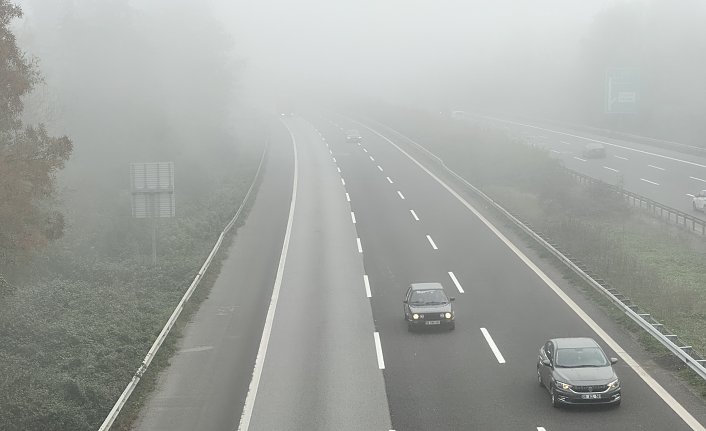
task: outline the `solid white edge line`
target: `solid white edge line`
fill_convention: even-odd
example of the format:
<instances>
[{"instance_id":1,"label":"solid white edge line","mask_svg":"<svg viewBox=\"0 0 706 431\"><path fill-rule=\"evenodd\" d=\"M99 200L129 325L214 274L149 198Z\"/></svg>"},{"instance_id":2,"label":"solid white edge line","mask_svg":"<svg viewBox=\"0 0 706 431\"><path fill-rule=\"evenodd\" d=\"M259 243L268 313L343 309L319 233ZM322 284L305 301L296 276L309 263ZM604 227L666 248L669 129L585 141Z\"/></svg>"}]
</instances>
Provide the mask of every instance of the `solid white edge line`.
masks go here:
<instances>
[{"instance_id":1,"label":"solid white edge line","mask_svg":"<svg viewBox=\"0 0 706 431\"><path fill-rule=\"evenodd\" d=\"M294 165L293 182L291 199L288 219L282 248L272 294L255 363L252 377L241 416L238 428L239 431L248 431L250 422L252 415L267 352L280 290L282 283L284 269L291 236L296 201L298 178L298 156L295 138L291 130L285 123L291 138L294 152Z\"/></svg>"},{"instance_id":2,"label":"solid white edge line","mask_svg":"<svg viewBox=\"0 0 706 431\"><path fill-rule=\"evenodd\" d=\"M420 220L416 213L413 209L410 209L410 211L412 215L415 220L416 221L420 221Z\"/></svg>"},{"instance_id":3,"label":"solid white edge line","mask_svg":"<svg viewBox=\"0 0 706 431\"><path fill-rule=\"evenodd\" d=\"M361 240L359 237L355 239L357 243L358 252L361 253L363 252Z\"/></svg>"},{"instance_id":4,"label":"solid white edge line","mask_svg":"<svg viewBox=\"0 0 706 431\"><path fill-rule=\"evenodd\" d=\"M505 360L491 336L486 328L480 328L481 331L497 360L500 364L504 364Z\"/></svg>"},{"instance_id":5,"label":"solid white edge line","mask_svg":"<svg viewBox=\"0 0 706 431\"><path fill-rule=\"evenodd\" d=\"M555 283L535 264L491 223L462 197L449 186L400 147L388 138L365 124L354 121L376 134L389 143L434 179L460 202L480 220L527 266L552 290L622 359L683 421L695 431L706 431L706 428L702 425L666 390L646 371L606 332L584 311Z\"/></svg>"},{"instance_id":6,"label":"solid white edge line","mask_svg":"<svg viewBox=\"0 0 706 431\"><path fill-rule=\"evenodd\" d=\"M654 185L659 186L660 184L643 178L640 178L640 180Z\"/></svg>"},{"instance_id":7,"label":"solid white edge line","mask_svg":"<svg viewBox=\"0 0 706 431\"><path fill-rule=\"evenodd\" d=\"M438 248L434 242L430 235L426 235L426 237L428 241L434 250L438 250Z\"/></svg>"},{"instance_id":8,"label":"solid white edge line","mask_svg":"<svg viewBox=\"0 0 706 431\"><path fill-rule=\"evenodd\" d=\"M386 176L387 181L391 184L393 184L393 180L388 176L387 178Z\"/></svg>"},{"instance_id":9,"label":"solid white edge line","mask_svg":"<svg viewBox=\"0 0 706 431\"><path fill-rule=\"evenodd\" d=\"M453 272L449 271L448 273L454 284L459 292L460 293L465 293L464 289L462 287Z\"/></svg>"},{"instance_id":10,"label":"solid white edge line","mask_svg":"<svg viewBox=\"0 0 706 431\"><path fill-rule=\"evenodd\" d=\"M401 191L397 191L397 193L402 200L406 199L405 198L403 194L402 195Z\"/></svg>"},{"instance_id":11,"label":"solid white edge line","mask_svg":"<svg viewBox=\"0 0 706 431\"><path fill-rule=\"evenodd\" d=\"M356 219L355 215L353 211L351 211L351 215L352 223L355 224L356 224Z\"/></svg>"},{"instance_id":12,"label":"solid white edge line","mask_svg":"<svg viewBox=\"0 0 706 431\"><path fill-rule=\"evenodd\" d=\"M376 350L377 356L378 366L381 370L385 369L385 365L383 355L380 338L378 332L374 332L374 339Z\"/></svg>"},{"instance_id":13,"label":"solid white edge line","mask_svg":"<svg viewBox=\"0 0 706 431\"><path fill-rule=\"evenodd\" d=\"M368 275L364 275L364 282L366 294L367 299L372 297L370 284L369 281Z\"/></svg>"}]
</instances>

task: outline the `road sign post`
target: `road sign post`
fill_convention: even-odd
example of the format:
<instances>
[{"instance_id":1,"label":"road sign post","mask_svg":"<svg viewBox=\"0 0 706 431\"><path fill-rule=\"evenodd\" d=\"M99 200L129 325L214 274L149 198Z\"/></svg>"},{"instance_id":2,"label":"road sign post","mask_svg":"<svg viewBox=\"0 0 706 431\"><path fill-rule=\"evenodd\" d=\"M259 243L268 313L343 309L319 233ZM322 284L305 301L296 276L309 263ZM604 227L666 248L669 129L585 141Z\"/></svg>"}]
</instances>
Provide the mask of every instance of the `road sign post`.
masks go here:
<instances>
[{"instance_id":1,"label":"road sign post","mask_svg":"<svg viewBox=\"0 0 706 431\"><path fill-rule=\"evenodd\" d=\"M150 218L152 222L152 255L153 265L157 265L157 230L159 218L170 218L175 216L174 179L174 162L154 162L150 163L130 163L132 200L132 214L134 218Z\"/></svg>"}]
</instances>

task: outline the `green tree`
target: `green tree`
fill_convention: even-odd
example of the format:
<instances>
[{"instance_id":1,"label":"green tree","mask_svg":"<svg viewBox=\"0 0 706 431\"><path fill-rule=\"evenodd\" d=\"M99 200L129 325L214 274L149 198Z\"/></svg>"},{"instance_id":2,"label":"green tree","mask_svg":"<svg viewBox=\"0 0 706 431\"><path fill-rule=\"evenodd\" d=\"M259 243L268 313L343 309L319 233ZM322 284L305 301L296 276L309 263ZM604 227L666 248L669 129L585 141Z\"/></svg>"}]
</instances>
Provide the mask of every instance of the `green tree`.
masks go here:
<instances>
[{"instance_id":1,"label":"green tree","mask_svg":"<svg viewBox=\"0 0 706 431\"><path fill-rule=\"evenodd\" d=\"M23 16L20 7L5 0L0 0L0 274L13 265L21 262L35 250L62 236L64 227L63 215L52 207L57 173L68 159L72 150L72 141L67 137L51 137L43 125L33 126L23 124L21 118L23 110L22 97L27 95L40 78L35 63L27 58L18 48L15 37L9 27L12 20Z\"/></svg>"}]
</instances>

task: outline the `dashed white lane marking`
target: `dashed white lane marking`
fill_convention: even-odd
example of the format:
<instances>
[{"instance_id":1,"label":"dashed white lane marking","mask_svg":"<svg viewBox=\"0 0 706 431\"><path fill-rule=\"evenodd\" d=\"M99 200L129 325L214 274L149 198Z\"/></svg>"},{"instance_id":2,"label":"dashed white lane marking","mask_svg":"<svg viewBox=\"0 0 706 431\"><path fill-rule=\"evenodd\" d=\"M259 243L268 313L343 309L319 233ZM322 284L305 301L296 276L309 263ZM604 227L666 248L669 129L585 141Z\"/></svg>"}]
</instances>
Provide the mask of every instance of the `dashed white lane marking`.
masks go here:
<instances>
[{"instance_id":1,"label":"dashed white lane marking","mask_svg":"<svg viewBox=\"0 0 706 431\"><path fill-rule=\"evenodd\" d=\"M617 158L623 160L629 160L628 158L616 155L614 156Z\"/></svg>"},{"instance_id":2,"label":"dashed white lane marking","mask_svg":"<svg viewBox=\"0 0 706 431\"><path fill-rule=\"evenodd\" d=\"M580 161L584 162L588 161L586 159L580 158L576 156L573 157L573 158Z\"/></svg>"},{"instance_id":3,"label":"dashed white lane marking","mask_svg":"<svg viewBox=\"0 0 706 431\"><path fill-rule=\"evenodd\" d=\"M366 154L368 152L367 149L363 148L363 150Z\"/></svg>"},{"instance_id":4,"label":"dashed white lane marking","mask_svg":"<svg viewBox=\"0 0 706 431\"><path fill-rule=\"evenodd\" d=\"M391 184L392 184L394 183L392 179L388 176L387 178L386 176L387 181Z\"/></svg>"},{"instance_id":5,"label":"dashed white lane marking","mask_svg":"<svg viewBox=\"0 0 706 431\"><path fill-rule=\"evenodd\" d=\"M340 167L337 167L338 174L339 173L341 173L341 171Z\"/></svg>"},{"instance_id":6,"label":"dashed white lane marking","mask_svg":"<svg viewBox=\"0 0 706 431\"><path fill-rule=\"evenodd\" d=\"M704 182L706 183L706 180L699 178L691 176L689 178L697 181Z\"/></svg>"},{"instance_id":7,"label":"dashed white lane marking","mask_svg":"<svg viewBox=\"0 0 706 431\"><path fill-rule=\"evenodd\" d=\"M369 156L370 160L374 162L375 160L373 156Z\"/></svg>"},{"instance_id":8,"label":"dashed white lane marking","mask_svg":"<svg viewBox=\"0 0 706 431\"><path fill-rule=\"evenodd\" d=\"M438 250L438 248L434 242L430 235L426 235L426 237L429 242L431 246L434 250Z\"/></svg>"},{"instance_id":9,"label":"dashed white lane marking","mask_svg":"<svg viewBox=\"0 0 706 431\"><path fill-rule=\"evenodd\" d=\"M481 332L482 332L484 337L489 345L497 360L500 364L504 364L505 360L492 338L486 328L480 328Z\"/></svg>"},{"instance_id":10,"label":"dashed white lane marking","mask_svg":"<svg viewBox=\"0 0 706 431\"><path fill-rule=\"evenodd\" d=\"M537 427L537 431L545 431L547 430L543 427Z\"/></svg>"},{"instance_id":11,"label":"dashed white lane marking","mask_svg":"<svg viewBox=\"0 0 706 431\"><path fill-rule=\"evenodd\" d=\"M688 196L692 198L696 197L695 196L695 195L688 193L686 193L686 196Z\"/></svg>"},{"instance_id":12,"label":"dashed white lane marking","mask_svg":"<svg viewBox=\"0 0 706 431\"><path fill-rule=\"evenodd\" d=\"M355 224L356 224L356 218L354 212L351 211L351 215L352 223Z\"/></svg>"},{"instance_id":13,"label":"dashed white lane marking","mask_svg":"<svg viewBox=\"0 0 706 431\"><path fill-rule=\"evenodd\" d=\"M362 245L360 238L359 237L355 239L357 243L358 252L361 253L363 252Z\"/></svg>"},{"instance_id":14,"label":"dashed white lane marking","mask_svg":"<svg viewBox=\"0 0 706 431\"><path fill-rule=\"evenodd\" d=\"M371 290L368 275L364 275L364 284L367 298L371 298L372 294L371 295Z\"/></svg>"},{"instance_id":15,"label":"dashed white lane marking","mask_svg":"<svg viewBox=\"0 0 706 431\"><path fill-rule=\"evenodd\" d=\"M650 167L658 170L665 171L666 169L664 168L649 164L648 163L648 167Z\"/></svg>"},{"instance_id":16,"label":"dashed white lane marking","mask_svg":"<svg viewBox=\"0 0 706 431\"><path fill-rule=\"evenodd\" d=\"M454 284L459 292L460 293L465 293L464 289L462 287L453 272L449 271L448 273Z\"/></svg>"},{"instance_id":17,"label":"dashed white lane marking","mask_svg":"<svg viewBox=\"0 0 706 431\"><path fill-rule=\"evenodd\" d=\"M554 291L556 295L608 345L662 400L694 431L706 431L706 428L702 425L665 389L606 332L582 309L550 278L489 221L461 196L408 153L388 138L375 130L361 123L358 123L382 138L389 143L435 180L460 202L484 224L529 268L542 279L547 286ZM410 138L405 138L413 142Z\"/></svg>"},{"instance_id":18,"label":"dashed white lane marking","mask_svg":"<svg viewBox=\"0 0 706 431\"><path fill-rule=\"evenodd\" d=\"M342 177L341 179L342 185L346 186L345 185L345 181Z\"/></svg>"},{"instance_id":19,"label":"dashed white lane marking","mask_svg":"<svg viewBox=\"0 0 706 431\"><path fill-rule=\"evenodd\" d=\"M291 199L288 219L282 248L272 294L268 309L261 339L256 358L252 377L244 405L238 428L241 431L248 431L260 382L268 347L284 272L285 266L291 235L297 195L298 171L298 157L296 141L292 132L285 123L290 135L292 141L294 158L294 165L293 182Z\"/></svg>"},{"instance_id":20,"label":"dashed white lane marking","mask_svg":"<svg viewBox=\"0 0 706 431\"><path fill-rule=\"evenodd\" d=\"M334 157L333 156L332 160L335 164L336 162L336 158Z\"/></svg>"},{"instance_id":21,"label":"dashed white lane marking","mask_svg":"<svg viewBox=\"0 0 706 431\"><path fill-rule=\"evenodd\" d=\"M376 350L379 369L384 370L385 366L382 349L380 339L379 333L378 332L374 332L374 339Z\"/></svg>"},{"instance_id":22,"label":"dashed white lane marking","mask_svg":"<svg viewBox=\"0 0 706 431\"><path fill-rule=\"evenodd\" d=\"M333 154L332 150L329 150L330 155L334 155Z\"/></svg>"},{"instance_id":23,"label":"dashed white lane marking","mask_svg":"<svg viewBox=\"0 0 706 431\"><path fill-rule=\"evenodd\" d=\"M350 198L349 193L344 194L346 195L346 199L348 203L349 202L351 201Z\"/></svg>"},{"instance_id":24,"label":"dashed white lane marking","mask_svg":"<svg viewBox=\"0 0 706 431\"><path fill-rule=\"evenodd\" d=\"M658 186L661 184L654 182L653 181L642 178L640 178L640 180L648 183L651 184Z\"/></svg>"},{"instance_id":25,"label":"dashed white lane marking","mask_svg":"<svg viewBox=\"0 0 706 431\"><path fill-rule=\"evenodd\" d=\"M561 152L556 150L550 150L550 152L558 154L561 154Z\"/></svg>"},{"instance_id":26,"label":"dashed white lane marking","mask_svg":"<svg viewBox=\"0 0 706 431\"><path fill-rule=\"evenodd\" d=\"M410 211L414 219L414 220L418 221L420 220L418 216L417 215L414 210L410 209Z\"/></svg>"},{"instance_id":27,"label":"dashed white lane marking","mask_svg":"<svg viewBox=\"0 0 706 431\"><path fill-rule=\"evenodd\" d=\"M619 170L613 168L607 167L609 166L604 166L605 169L615 172L619 172Z\"/></svg>"},{"instance_id":28,"label":"dashed white lane marking","mask_svg":"<svg viewBox=\"0 0 706 431\"><path fill-rule=\"evenodd\" d=\"M559 141L563 144L568 145L572 145L572 143L564 141Z\"/></svg>"},{"instance_id":29,"label":"dashed white lane marking","mask_svg":"<svg viewBox=\"0 0 706 431\"><path fill-rule=\"evenodd\" d=\"M402 195L401 191L397 191L397 193L402 200L406 199L405 198L403 194Z\"/></svg>"},{"instance_id":30,"label":"dashed white lane marking","mask_svg":"<svg viewBox=\"0 0 706 431\"><path fill-rule=\"evenodd\" d=\"M383 172L383 168L379 165L376 167L380 170L379 171Z\"/></svg>"}]
</instances>

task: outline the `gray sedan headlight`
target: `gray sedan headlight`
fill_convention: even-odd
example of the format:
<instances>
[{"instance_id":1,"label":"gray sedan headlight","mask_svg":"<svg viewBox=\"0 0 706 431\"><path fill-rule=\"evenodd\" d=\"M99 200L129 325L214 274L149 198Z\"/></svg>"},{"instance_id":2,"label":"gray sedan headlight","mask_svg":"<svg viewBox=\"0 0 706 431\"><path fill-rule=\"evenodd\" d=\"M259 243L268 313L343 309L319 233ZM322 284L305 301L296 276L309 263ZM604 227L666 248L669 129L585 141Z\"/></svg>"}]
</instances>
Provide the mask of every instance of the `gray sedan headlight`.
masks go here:
<instances>
[{"instance_id":1,"label":"gray sedan headlight","mask_svg":"<svg viewBox=\"0 0 706 431\"><path fill-rule=\"evenodd\" d=\"M572 386L569 384L563 382L557 381L554 382L554 383L556 387L563 390L567 390L571 389Z\"/></svg>"},{"instance_id":2,"label":"gray sedan headlight","mask_svg":"<svg viewBox=\"0 0 706 431\"><path fill-rule=\"evenodd\" d=\"M415 314L412 315L412 318L415 320L419 319L419 315L415 313Z\"/></svg>"},{"instance_id":3,"label":"gray sedan headlight","mask_svg":"<svg viewBox=\"0 0 706 431\"><path fill-rule=\"evenodd\" d=\"M445 318L450 319L452 317L452 313L448 312L445 313Z\"/></svg>"},{"instance_id":4,"label":"gray sedan headlight","mask_svg":"<svg viewBox=\"0 0 706 431\"><path fill-rule=\"evenodd\" d=\"M608 388L609 389L615 389L619 387L620 385L619 379L617 379L607 384Z\"/></svg>"}]
</instances>

